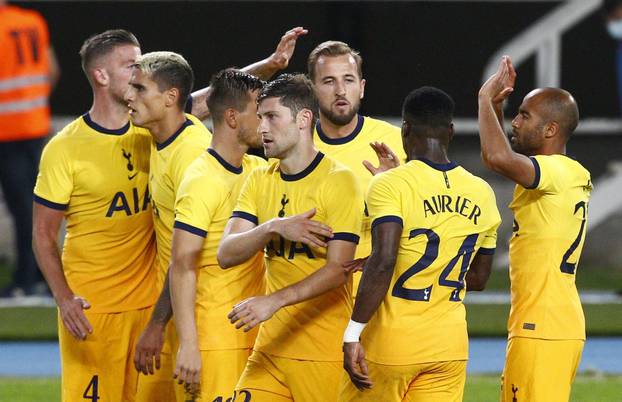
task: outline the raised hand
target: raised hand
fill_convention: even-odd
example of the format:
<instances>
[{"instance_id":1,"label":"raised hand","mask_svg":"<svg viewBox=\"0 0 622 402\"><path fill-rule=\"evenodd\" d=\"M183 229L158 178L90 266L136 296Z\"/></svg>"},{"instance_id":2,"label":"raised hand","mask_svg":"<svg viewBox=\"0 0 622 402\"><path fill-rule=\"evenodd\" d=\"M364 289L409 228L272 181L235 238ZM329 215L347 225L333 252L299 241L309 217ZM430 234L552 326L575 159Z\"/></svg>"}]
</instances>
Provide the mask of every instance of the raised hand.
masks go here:
<instances>
[{"instance_id":1,"label":"raised hand","mask_svg":"<svg viewBox=\"0 0 622 402\"><path fill-rule=\"evenodd\" d=\"M344 360L344 368L348 374L353 384L361 391L368 388L371 388L373 384L369 377L368 368L365 359L364 349L360 342L349 342L343 344Z\"/></svg>"},{"instance_id":2,"label":"raised hand","mask_svg":"<svg viewBox=\"0 0 622 402\"><path fill-rule=\"evenodd\" d=\"M378 158L378 167L373 166L369 161L365 160L364 159L363 164L372 175L376 175L378 174L396 167L400 165L399 157L393 152L389 146L384 143L373 142L369 144L375 152Z\"/></svg>"},{"instance_id":3,"label":"raised hand","mask_svg":"<svg viewBox=\"0 0 622 402\"><path fill-rule=\"evenodd\" d=\"M90 308L90 304L83 298L72 294L70 297L63 299L58 302L61 318L65 327L76 339L81 340L86 339L87 334L91 334L93 330L83 311Z\"/></svg>"},{"instance_id":4,"label":"raised hand","mask_svg":"<svg viewBox=\"0 0 622 402\"><path fill-rule=\"evenodd\" d=\"M300 242L312 247L328 247L325 239L333 237L332 229L328 226L320 222L311 219L316 214L316 208L310 210L290 217L276 219L274 223L276 230L282 237L291 241Z\"/></svg>"},{"instance_id":5,"label":"raised hand","mask_svg":"<svg viewBox=\"0 0 622 402\"><path fill-rule=\"evenodd\" d=\"M296 46L296 42L299 37L308 33L308 30L301 27L295 27L287 32L283 35L274 52L270 57L270 61L274 68L280 70L287 68Z\"/></svg>"},{"instance_id":6,"label":"raised hand","mask_svg":"<svg viewBox=\"0 0 622 402\"><path fill-rule=\"evenodd\" d=\"M275 297L271 295L264 296L251 297L235 305L231 312L227 316L232 324L234 324L237 330L243 327L245 332L249 331L260 323L269 319L281 307Z\"/></svg>"},{"instance_id":7,"label":"raised hand","mask_svg":"<svg viewBox=\"0 0 622 402\"><path fill-rule=\"evenodd\" d=\"M503 56L500 62L498 70L484 83L479 92L479 97L487 99L496 104L502 103L513 91L516 77L516 72L509 56Z\"/></svg>"}]
</instances>

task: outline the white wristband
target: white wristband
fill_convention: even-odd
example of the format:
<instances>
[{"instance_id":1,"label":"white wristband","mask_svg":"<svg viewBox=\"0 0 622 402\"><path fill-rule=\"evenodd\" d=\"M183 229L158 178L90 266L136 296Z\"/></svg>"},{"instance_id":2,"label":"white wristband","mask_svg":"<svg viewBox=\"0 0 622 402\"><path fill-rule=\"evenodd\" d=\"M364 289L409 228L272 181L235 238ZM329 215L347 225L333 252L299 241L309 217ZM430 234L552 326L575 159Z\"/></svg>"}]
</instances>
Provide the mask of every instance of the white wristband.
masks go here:
<instances>
[{"instance_id":1,"label":"white wristband","mask_svg":"<svg viewBox=\"0 0 622 402\"><path fill-rule=\"evenodd\" d=\"M346 329L344 333L343 340L344 343L360 342L360 336L367 323L361 323L351 320L350 320Z\"/></svg>"}]
</instances>

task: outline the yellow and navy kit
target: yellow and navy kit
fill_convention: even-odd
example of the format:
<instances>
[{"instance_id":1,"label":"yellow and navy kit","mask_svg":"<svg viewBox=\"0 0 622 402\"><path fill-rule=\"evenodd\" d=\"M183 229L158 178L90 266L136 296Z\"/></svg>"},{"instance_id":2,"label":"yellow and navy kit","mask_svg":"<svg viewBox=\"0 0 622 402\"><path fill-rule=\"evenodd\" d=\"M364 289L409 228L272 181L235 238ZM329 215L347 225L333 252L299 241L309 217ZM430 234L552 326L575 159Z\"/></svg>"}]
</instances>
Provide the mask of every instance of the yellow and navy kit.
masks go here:
<instances>
[{"instance_id":1,"label":"yellow and navy kit","mask_svg":"<svg viewBox=\"0 0 622 402\"><path fill-rule=\"evenodd\" d=\"M564 155L539 155L531 158L536 172L535 181L529 189L516 185L513 199L509 206L514 212L514 232L510 242L510 271L512 302L508 323L509 337L517 336L544 339L585 339L585 321L575 282L576 270L586 233L588 203L592 187L590 173L578 162Z\"/></svg>"},{"instance_id":2,"label":"yellow and navy kit","mask_svg":"<svg viewBox=\"0 0 622 402\"><path fill-rule=\"evenodd\" d=\"M343 164L353 172L359 183L361 190L365 193L373 176L365 167L362 162L367 160L376 165L378 156L369 144L376 141L386 143L399 158L401 163L405 163L406 157L402 142L400 128L383 121L359 115L357 125L353 132L345 137L339 138L330 138L323 132L321 124L317 124L314 136L314 144L321 152ZM365 211L360 240L355 257L360 258L368 256L371 251L371 240L370 221L366 208Z\"/></svg>"},{"instance_id":3,"label":"yellow and navy kit","mask_svg":"<svg viewBox=\"0 0 622 402\"><path fill-rule=\"evenodd\" d=\"M423 159L418 159L374 177L368 190L367 202L373 226L386 222L397 222L403 227L394 272L389 289L382 303L362 334L362 342L366 350L366 358L376 363L391 365L403 365L454 360L466 360L468 356L468 340L463 300L466 289L465 277L475 253L493 253L496 246L496 231L501 221L493 191L487 183L454 163L440 164Z\"/></svg>"},{"instance_id":4,"label":"yellow and navy kit","mask_svg":"<svg viewBox=\"0 0 622 402\"><path fill-rule=\"evenodd\" d=\"M156 298L154 261L156 253L148 181L150 148L152 139L148 131L134 126L130 122L118 130L110 130L95 124L87 113L69 124L46 145L41 158L40 169L34 191L34 201L55 210L64 211L67 224L67 230L62 255L63 270L69 285L74 293L86 298L91 305L90 313L114 313L139 309L153 305Z\"/></svg>"},{"instance_id":5,"label":"yellow and navy kit","mask_svg":"<svg viewBox=\"0 0 622 402\"><path fill-rule=\"evenodd\" d=\"M149 183L152 199L155 231L157 240L157 251L159 268L157 278L158 289L162 289L171 258L171 245L174 220L174 211L176 195L186 169L199 155L206 150L211 141L211 134L203 124L194 116L187 114L187 119L179 129L164 142L160 144L153 142L150 161L150 170Z\"/></svg>"},{"instance_id":6,"label":"yellow and navy kit","mask_svg":"<svg viewBox=\"0 0 622 402\"><path fill-rule=\"evenodd\" d=\"M205 238L202 251L197 262L198 273L196 297L196 320L198 329L199 349L204 350L215 350L252 348L258 329L247 332L237 330L229 322L227 316L233 305L246 298L264 294L265 288L263 252L259 252L252 258L238 266L225 270L220 268L217 261L217 250L226 225L231 215L244 181L255 167L267 165L265 161L259 157L244 155L241 167L234 167L226 161L214 150L210 148L195 160L187 169L178 191L175 209L175 227Z\"/></svg>"},{"instance_id":7,"label":"yellow and navy kit","mask_svg":"<svg viewBox=\"0 0 622 402\"><path fill-rule=\"evenodd\" d=\"M311 164L299 174L286 174L280 171L279 162L273 162L269 166L255 169L245 183L232 216L246 219L258 225L275 218L296 215L315 208L317 212L312 219L323 223L333 228L334 240L358 242L363 212L363 197L353 173L344 166L319 152ZM341 338L351 314L351 283L312 299L279 310L272 318L261 325L254 349L267 354L294 359L322 361L338 361L342 359ZM275 236L266 247L267 292L271 293L301 280L326 265L326 249L312 247Z\"/></svg>"}]
</instances>

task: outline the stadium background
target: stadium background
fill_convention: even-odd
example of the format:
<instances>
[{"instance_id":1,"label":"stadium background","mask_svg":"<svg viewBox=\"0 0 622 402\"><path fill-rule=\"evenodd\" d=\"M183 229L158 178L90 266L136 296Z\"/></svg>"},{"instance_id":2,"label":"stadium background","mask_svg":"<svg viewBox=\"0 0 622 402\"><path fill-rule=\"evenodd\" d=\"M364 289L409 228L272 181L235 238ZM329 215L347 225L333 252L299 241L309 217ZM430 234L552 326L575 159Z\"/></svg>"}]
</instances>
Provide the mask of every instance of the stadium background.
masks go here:
<instances>
[{"instance_id":1,"label":"stadium background","mask_svg":"<svg viewBox=\"0 0 622 402\"><path fill-rule=\"evenodd\" d=\"M87 110L91 101L90 88L80 68L78 51L86 36L111 28L127 28L137 35L144 51L171 50L184 54L195 70L197 89L207 84L211 75L223 67L245 65L267 56L287 29L296 25L308 28L310 33L299 40L288 71L306 71L306 58L311 49L320 42L330 39L344 40L362 53L367 84L362 114L386 118L399 125L400 102L411 89L424 85L438 86L452 95L456 102L456 136L450 149L451 158L490 182L495 190L504 221L499 236L499 263L490 283L491 294L507 295L507 267L503 258L512 223L507 205L512 195L513 185L484 169L479 156L479 141L476 130L477 94L486 67L496 53L552 14L579 3L586 10L566 28L559 19L551 21L553 32L558 25L559 58L538 49L540 38L532 42L533 51L518 66L517 86L506 110L506 118L513 116L523 96L531 89L542 83L542 58L559 62L559 85L574 94L580 106L582 122L567 151L592 172L596 190L591 204L587 238L578 274L579 287L582 292L595 291L606 296L602 303L586 306L589 335L622 335L621 300L613 292L622 290L622 199L618 189L622 184L622 124L618 99L615 65L616 44L605 31L598 0L540 1L442 1L360 2L192 2L82 2L70 1L14 2L21 6L38 10L46 18L62 72L61 79L51 99L56 128ZM55 339L54 309L44 307L26 308L22 307L0 308L0 340ZM503 336L507 305L489 306L485 301L468 307L471 334ZM13 257L8 214L0 198L0 285L7 280ZM4 401L2 389L0 376L0 400Z\"/></svg>"}]
</instances>

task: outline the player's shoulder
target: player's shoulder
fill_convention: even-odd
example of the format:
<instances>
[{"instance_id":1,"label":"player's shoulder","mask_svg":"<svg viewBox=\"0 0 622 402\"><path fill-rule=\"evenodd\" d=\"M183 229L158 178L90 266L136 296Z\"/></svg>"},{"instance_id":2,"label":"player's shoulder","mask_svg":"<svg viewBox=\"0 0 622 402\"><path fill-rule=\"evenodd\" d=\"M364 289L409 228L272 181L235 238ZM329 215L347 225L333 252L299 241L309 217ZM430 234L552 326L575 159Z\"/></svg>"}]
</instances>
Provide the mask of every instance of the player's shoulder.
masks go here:
<instances>
[{"instance_id":1,"label":"player's shoulder","mask_svg":"<svg viewBox=\"0 0 622 402\"><path fill-rule=\"evenodd\" d=\"M80 116L67 124L57 133L50 139L46 147L65 146L70 146L75 145L75 141L84 137L87 132L93 130L85 123L83 116Z\"/></svg>"},{"instance_id":2,"label":"player's shoulder","mask_svg":"<svg viewBox=\"0 0 622 402\"><path fill-rule=\"evenodd\" d=\"M226 182L219 173L221 169L208 152L204 152L190 163L184 172L182 180L179 188L188 191L203 194L210 192L215 192L222 188L226 188Z\"/></svg>"},{"instance_id":3,"label":"player's shoulder","mask_svg":"<svg viewBox=\"0 0 622 402\"><path fill-rule=\"evenodd\" d=\"M349 167L330 156L322 154L322 160L320 166L322 166L321 173L326 176L334 179L345 180L357 180L355 175Z\"/></svg>"},{"instance_id":4,"label":"player's shoulder","mask_svg":"<svg viewBox=\"0 0 622 402\"><path fill-rule=\"evenodd\" d=\"M401 132L400 128L386 121L379 119L366 116L364 117L363 130L368 131L376 133L378 135L383 135L390 136L397 135L399 136Z\"/></svg>"},{"instance_id":5,"label":"player's shoulder","mask_svg":"<svg viewBox=\"0 0 622 402\"><path fill-rule=\"evenodd\" d=\"M242 165L244 169L249 169L249 171L254 169L258 167L264 167L268 166L268 161L265 160L265 159L258 156L248 154L244 154Z\"/></svg>"},{"instance_id":6,"label":"player's shoulder","mask_svg":"<svg viewBox=\"0 0 622 402\"><path fill-rule=\"evenodd\" d=\"M589 175L589 171L577 160L569 156L561 154L554 154L550 155L537 155L530 157L537 162L539 169L546 168L558 170L561 173L565 171L569 172L583 173Z\"/></svg>"}]
</instances>

